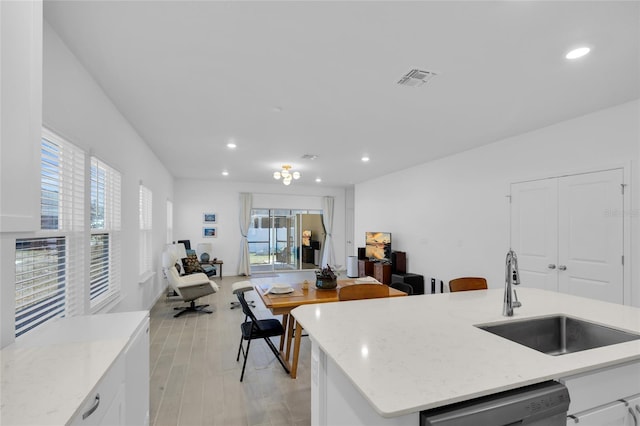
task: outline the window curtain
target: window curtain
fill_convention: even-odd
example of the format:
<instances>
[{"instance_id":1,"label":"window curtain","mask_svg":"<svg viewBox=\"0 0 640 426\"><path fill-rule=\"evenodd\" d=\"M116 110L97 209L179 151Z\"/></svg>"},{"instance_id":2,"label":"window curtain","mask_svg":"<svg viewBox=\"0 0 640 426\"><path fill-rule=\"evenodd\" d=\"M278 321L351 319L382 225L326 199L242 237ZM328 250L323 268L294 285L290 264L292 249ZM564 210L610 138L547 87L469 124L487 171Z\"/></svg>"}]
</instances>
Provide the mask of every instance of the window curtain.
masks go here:
<instances>
[{"instance_id":1,"label":"window curtain","mask_svg":"<svg viewBox=\"0 0 640 426\"><path fill-rule=\"evenodd\" d=\"M250 227L252 203L252 194L248 193L241 193L239 201L239 222L241 234L241 240L240 255L238 265L238 275L251 276L248 240L248 231Z\"/></svg>"},{"instance_id":2,"label":"window curtain","mask_svg":"<svg viewBox=\"0 0 640 426\"><path fill-rule=\"evenodd\" d=\"M335 259L333 251L332 231L334 212L334 197L323 197L323 214L322 218L326 234L323 251L322 261L320 266L325 268L328 264L332 269L335 265Z\"/></svg>"}]
</instances>

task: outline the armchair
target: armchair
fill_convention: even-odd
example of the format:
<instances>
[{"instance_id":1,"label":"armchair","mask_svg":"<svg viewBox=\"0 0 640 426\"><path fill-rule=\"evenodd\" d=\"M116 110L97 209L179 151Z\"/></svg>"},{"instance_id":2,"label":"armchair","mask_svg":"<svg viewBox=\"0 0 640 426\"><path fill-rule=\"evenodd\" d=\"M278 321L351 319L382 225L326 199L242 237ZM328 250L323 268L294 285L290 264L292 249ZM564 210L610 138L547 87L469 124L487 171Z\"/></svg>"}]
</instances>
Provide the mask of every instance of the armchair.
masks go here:
<instances>
[{"instance_id":1,"label":"armchair","mask_svg":"<svg viewBox=\"0 0 640 426\"><path fill-rule=\"evenodd\" d=\"M212 313L212 311L205 309L209 304L200 305L196 305L195 301L199 298L211 294L216 293L219 289L218 285L213 281L204 273L196 273L188 275L180 275L175 265L176 259L170 250L163 252L163 265L168 282L174 292L186 302L191 302L187 307L177 307L173 309L180 311L173 317L178 317L187 312L197 312Z\"/></svg>"}]
</instances>

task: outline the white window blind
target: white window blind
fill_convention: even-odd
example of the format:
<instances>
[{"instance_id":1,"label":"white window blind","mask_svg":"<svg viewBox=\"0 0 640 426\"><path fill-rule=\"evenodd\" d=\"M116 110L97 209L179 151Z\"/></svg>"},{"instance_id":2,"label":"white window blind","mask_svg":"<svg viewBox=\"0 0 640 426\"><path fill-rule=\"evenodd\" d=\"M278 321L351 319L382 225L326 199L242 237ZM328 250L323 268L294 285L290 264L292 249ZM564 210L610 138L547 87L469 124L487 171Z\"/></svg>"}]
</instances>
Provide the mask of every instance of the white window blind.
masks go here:
<instances>
[{"instance_id":1,"label":"white window blind","mask_svg":"<svg viewBox=\"0 0 640 426\"><path fill-rule=\"evenodd\" d=\"M166 240L166 244L172 244L173 240L173 205L172 201L168 200L167 199L166 206L167 211L166 214L166 225L167 229Z\"/></svg>"},{"instance_id":2,"label":"white window blind","mask_svg":"<svg viewBox=\"0 0 640 426\"><path fill-rule=\"evenodd\" d=\"M82 310L81 306L84 296L84 260L85 226L84 216L85 156L83 151L49 131L43 131L41 145L41 231L37 232L34 238L16 239L15 320L15 334L19 336L45 322L53 318L73 315Z\"/></svg>"},{"instance_id":3,"label":"white window blind","mask_svg":"<svg viewBox=\"0 0 640 426\"><path fill-rule=\"evenodd\" d=\"M152 191L148 188L141 184L140 183L139 194L139 218L140 240L140 244L139 269L140 277L143 281L152 271Z\"/></svg>"},{"instance_id":4,"label":"white window blind","mask_svg":"<svg viewBox=\"0 0 640 426\"><path fill-rule=\"evenodd\" d=\"M90 185L91 189L90 202L91 231L90 246L90 294L89 298L92 311L96 311L120 295L121 279L119 270L121 252L121 176L119 172L92 156L90 170Z\"/></svg>"}]
</instances>

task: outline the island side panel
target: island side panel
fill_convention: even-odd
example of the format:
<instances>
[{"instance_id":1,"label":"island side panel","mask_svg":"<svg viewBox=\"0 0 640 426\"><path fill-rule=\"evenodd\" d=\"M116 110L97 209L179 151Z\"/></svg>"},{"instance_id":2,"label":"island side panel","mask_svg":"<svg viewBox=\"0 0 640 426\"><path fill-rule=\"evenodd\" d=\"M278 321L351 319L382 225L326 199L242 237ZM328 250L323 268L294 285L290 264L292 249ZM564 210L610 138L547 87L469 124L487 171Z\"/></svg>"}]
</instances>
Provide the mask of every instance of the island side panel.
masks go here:
<instances>
[{"instance_id":1,"label":"island side panel","mask_svg":"<svg viewBox=\"0 0 640 426\"><path fill-rule=\"evenodd\" d=\"M354 426L415 426L419 424L419 412L388 418L383 417L376 412L332 359L326 354L312 338L312 345L311 410L311 426L345 425Z\"/></svg>"}]
</instances>

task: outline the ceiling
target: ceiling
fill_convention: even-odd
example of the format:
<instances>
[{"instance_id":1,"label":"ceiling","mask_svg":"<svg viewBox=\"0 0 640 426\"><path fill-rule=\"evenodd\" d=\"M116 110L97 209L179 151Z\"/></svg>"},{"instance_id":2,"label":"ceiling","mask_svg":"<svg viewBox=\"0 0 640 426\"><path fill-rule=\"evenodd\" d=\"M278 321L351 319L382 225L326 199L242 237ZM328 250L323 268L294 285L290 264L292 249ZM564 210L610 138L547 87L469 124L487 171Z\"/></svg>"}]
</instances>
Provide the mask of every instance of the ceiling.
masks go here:
<instances>
[{"instance_id":1,"label":"ceiling","mask_svg":"<svg viewBox=\"0 0 640 426\"><path fill-rule=\"evenodd\" d=\"M292 184L346 186L639 98L640 92L640 1L473 1L283 2L261 1L54 1L45 1L45 18L175 177L248 182L273 182L272 173L284 163L303 173L301 180ZM412 68L437 72L437 76L421 87L404 87L395 83ZM565 52L581 44L591 47L591 54L572 62L564 59ZM233 151L225 146L231 139L238 145ZM316 160L302 159L304 154L319 155ZM362 155L370 156L368 164L361 161Z\"/></svg>"}]
</instances>

